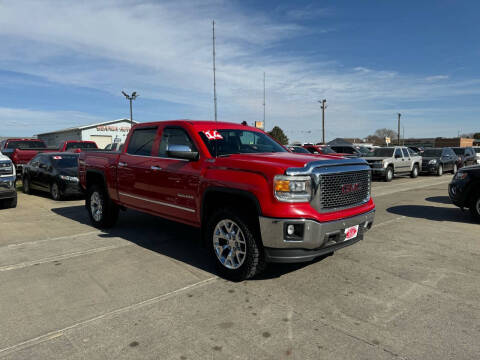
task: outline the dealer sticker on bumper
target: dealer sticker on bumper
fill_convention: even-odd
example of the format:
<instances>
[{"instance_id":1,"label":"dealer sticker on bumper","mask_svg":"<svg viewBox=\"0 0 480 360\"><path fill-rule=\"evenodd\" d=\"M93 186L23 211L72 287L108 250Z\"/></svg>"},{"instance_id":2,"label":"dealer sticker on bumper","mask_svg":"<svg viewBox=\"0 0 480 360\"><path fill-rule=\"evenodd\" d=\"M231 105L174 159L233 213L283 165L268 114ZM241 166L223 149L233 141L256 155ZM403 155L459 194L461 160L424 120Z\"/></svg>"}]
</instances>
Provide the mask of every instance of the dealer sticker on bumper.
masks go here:
<instances>
[{"instance_id":1,"label":"dealer sticker on bumper","mask_svg":"<svg viewBox=\"0 0 480 360\"><path fill-rule=\"evenodd\" d=\"M345 229L345 240L350 240L356 238L358 234L359 225L356 225Z\"/></svg>"}]
</instances>

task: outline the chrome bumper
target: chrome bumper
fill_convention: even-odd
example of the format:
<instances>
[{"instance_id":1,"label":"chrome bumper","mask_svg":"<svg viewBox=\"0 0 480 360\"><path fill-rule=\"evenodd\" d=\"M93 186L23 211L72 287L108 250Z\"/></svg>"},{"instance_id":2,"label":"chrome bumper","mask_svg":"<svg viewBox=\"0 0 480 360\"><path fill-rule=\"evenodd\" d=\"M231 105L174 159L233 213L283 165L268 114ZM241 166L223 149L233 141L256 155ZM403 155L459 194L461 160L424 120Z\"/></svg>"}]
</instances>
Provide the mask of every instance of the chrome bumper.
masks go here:
<instances>
[{"instance_id":1,"label":"chrome bumper","mask_svg":"<svg viewBox=\"0 0 480 360\"><path fill-rule=\"evenodd\" d=\"M284 219L259 217L262 240L267 256L270 261L279 261L272 258L269 253L276 253L275 249L301 250L307 260L342 247L347 246L363 238L363 234L371 228L374 218L375 210L356 216L340 220L322 223L309 219ZM287 238L286 227L291 224L303 224L303 237L294 240ZM359 224L359 229L357 238L351 240L345 241L345 229ZM296 257L298 261L302 261L297 254L291 253L291 257ZM289 258L289 254L286 251L282 257ZM282 262L288 262L285 258Z\"/></svg>"}]
</instances>

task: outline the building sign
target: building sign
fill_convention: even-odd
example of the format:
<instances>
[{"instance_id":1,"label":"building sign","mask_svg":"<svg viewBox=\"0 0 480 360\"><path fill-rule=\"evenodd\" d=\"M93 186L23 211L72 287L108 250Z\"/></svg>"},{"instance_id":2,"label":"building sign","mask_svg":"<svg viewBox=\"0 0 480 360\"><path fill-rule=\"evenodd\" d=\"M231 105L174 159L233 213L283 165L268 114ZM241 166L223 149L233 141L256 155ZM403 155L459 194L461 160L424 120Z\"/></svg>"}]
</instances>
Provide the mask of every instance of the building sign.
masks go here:
<instances>
[{"instance_id":1,"label":"building sign","mask_svg":"<svg viewBox=\"0 0 480 360\"><path fill-rule=\"evenodd\" d=\"M97 126L97 131L102 132L128 132L130 131L130 127L125 126L121 127L115 126Z\"/></svg>"},{"instance_id":2,"label":"building sign","mask_svg":"<svg viewBox=\"0 0 480 360\"><path fill-rule=\"evenodd\" d=\"M263 129L262 130L264 129L264 125L263 121L255 121L255 127L259 129Z\"/></svg>"},{"instance_id":3,"label":"building sign","mask_svg":"<svg viewBox=\"0 0 480 360\"><path fill-rule=\"evenodd\" d=\"M388 146L391 142L391 141L390 137L385 137L385 141Z\"/></svg>"}]
</instances>

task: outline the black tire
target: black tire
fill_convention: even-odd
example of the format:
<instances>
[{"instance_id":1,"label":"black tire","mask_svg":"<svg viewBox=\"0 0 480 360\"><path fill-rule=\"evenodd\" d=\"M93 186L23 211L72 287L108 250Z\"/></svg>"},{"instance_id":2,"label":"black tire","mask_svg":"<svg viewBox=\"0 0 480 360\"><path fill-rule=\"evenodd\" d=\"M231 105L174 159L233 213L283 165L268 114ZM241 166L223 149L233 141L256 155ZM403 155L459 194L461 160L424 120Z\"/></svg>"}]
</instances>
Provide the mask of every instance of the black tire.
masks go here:
<instances>
[{"instance_id":1,"label":"black tire","mask_svg":"<svg viewBox=\"0 0 480 360\"><path fill-rule=\"evenodd\" d=\"M87 189L86 201L85 204L91 221L94 226L101 229L106 228L112 227L116 222L118 218L119 212L119 208L109 197L107 192L104 187L100 185L94 184ZM98 205L102 205L101 206L100 212L92 213L98 209ZM97 205L92 207L92 202L98 202ZM98 197L93 198L94 194Z\"/></svg>"},{"instance_id":2,"label":"black tire","mask_svg":"<svg viewBox=\"0 0 480 360\"><path fill-rule=\"evenodd\" d=\"M252 278L265 270L266 265L263 247L257 224L255 224L254 220L243 214L231 208L222 208L215 212L208 223L205 234L205 241L214 260L219 273L224 278L234 281L241 281ZM243 262L236 268L229 268L222 263L215 249L214 241L215 229L224 221L231 221L240 229L243 236L244 244L242 244L244 252Z\"/></svg>"},{"instance_id":3,"label":"black tire","mask_svg":"<svg viewBox=\"0 0 480 360\"><path fill-rule=\"evenodd\" d=\"M60 188L57 182L53 182L50 186L50 194L53 200L58 201L62 200L62 196L63 197L61 193Z\"/></svg>"},{"instance_id":4,"label":"black tire","mask_svg":"<svg viewBox=\"0 0 480 360\"><path fill-rule=\"evenodd\" d=\"M469 209L472 217L475 221L480 222L480 191L477 191L472 197L471 201L469 205Z\"/></svg>"},{"instance_id":5,"label":"black tire","mask_svg":"<svg viewBox=\"0 0 480 360\"><path fill-rule=\"evenodd\" d=\"M443 165L440 164L437 169L436 175L438 176L442 176L443 174Z\"/></svg>"},{"instance_id":6,"label":"black tire","mask_svg":"<svg viewBox=\"0 0 480 360\"><path fill-rule=\"evenodd\" d=\"M8 199L4 199L3 202L3 208L16 208L17 206L17 195L15 195L15 197Z\"/></svg>"},{"instance_id":7,"label":"black tire","mask_svg":"<svg viewBox=\"0 0 480 360\"><path fill-rule=\"evenodd\" d=\"M387 182L391 182L393 179L394 175L394 171L392 166L388 166L386 170L385 177L384 181L385 180Z\"/></svg>"},{"instance_id":8,"label":"black tire","mask_svg":"<svg viewBox=\"0 0 480 360\"><path fill-rule=\"evenodd\" d=\"M31 194L30 179L26 176L24 176L22 180L23 193L27 194Z\"/></svg>"},{"instance_id":9,"label":"black tire","mask_svg":"<svg viewBox=\"0 0 480 360\"><path fill-rule=\"evenodd\" d=\"M415 164L411 172L410 177L413 178L414 178L418 177L419 171L419 166Z\"/></svg>"}]
</instances>

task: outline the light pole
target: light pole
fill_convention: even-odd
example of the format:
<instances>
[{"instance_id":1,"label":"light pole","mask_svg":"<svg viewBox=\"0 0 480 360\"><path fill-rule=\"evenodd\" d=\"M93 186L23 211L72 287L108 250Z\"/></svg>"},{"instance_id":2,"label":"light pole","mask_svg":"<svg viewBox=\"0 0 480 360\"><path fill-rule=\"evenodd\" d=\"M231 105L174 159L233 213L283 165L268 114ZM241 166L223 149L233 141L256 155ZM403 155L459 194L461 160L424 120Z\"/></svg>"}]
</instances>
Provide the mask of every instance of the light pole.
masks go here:
<instances>
[{"instance_id":1,"label":"light pole","mask_svg":"<svg viewBox=\"0 0 480 360\"><path fill-rule=\"evenodd\" d=\"M122 92L122 93L130 103L130 119L131 127L133 127L133 119L132 104L132 100L134 100L139 96L135 91L130 95L129 95L123 91Z\"/></svg>"},{"instance_id":2,"label":"light pole","mask_svg":"<svg viewBox=\"0 0 480 360\"><path fill-rule=\"evenodd\" d=\"M321 104L322 114L322 143L325 144L325 110L327 107L326 103L326 99L322 99L324 100L319 101L321 100L317 101Z\"/></svg>"},{"instance_id":3,"label":"light pole","mask_svg":"<svg viewBox=\"0 0 480 360\"><path fill-rule=\"evenodd\" d=\"M401 113L398 113L398 134L397 134L398 136L397 145L400 146L400 135L401 137L400 128L400 123Z\"/></svg>"}]
</instances>

